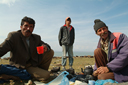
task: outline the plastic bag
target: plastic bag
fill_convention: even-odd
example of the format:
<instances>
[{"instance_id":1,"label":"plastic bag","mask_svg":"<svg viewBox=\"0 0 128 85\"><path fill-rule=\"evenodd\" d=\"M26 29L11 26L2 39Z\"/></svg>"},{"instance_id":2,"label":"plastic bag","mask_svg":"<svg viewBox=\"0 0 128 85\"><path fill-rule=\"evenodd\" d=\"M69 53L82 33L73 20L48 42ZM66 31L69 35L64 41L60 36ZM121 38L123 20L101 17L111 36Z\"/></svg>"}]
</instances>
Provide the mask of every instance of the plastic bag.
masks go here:
<instances>
[{"instance_id":1,"label":"plastic bag","mask_svg":"<svg viewBox=\"0 0 128 85\"><path fill-rule=\"evenodd\" d=\"M95 83L95 85L102 85L108 82L113 83L119 83L116 81L111 79L108 79L104 80L97 80Z\"/></svg>"},{"instance_id":2,"label":"plastic bag","mask_svg":"<svg viewBox=\"0 0 128 85\"><path fill-rule=\"evenodd\" d=\"M45 85L69 85L69 81L67 77L66 77L69 73L67 71L63 71L59 76L47 84Z\"/></svg>"}]
</instances>

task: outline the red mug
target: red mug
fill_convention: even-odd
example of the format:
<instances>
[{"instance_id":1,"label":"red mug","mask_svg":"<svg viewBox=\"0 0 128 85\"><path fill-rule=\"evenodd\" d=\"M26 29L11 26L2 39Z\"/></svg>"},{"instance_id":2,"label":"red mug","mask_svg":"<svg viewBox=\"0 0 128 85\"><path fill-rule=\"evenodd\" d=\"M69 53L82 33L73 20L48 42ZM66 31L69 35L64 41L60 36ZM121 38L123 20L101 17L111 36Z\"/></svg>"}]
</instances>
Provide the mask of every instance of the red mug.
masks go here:
<instances>
[{"instance_id":1,"label":"red mug","mask_svg":"<svg viewBox=\"0 0 128 85\"><path fill-rule=\"evenodd\" d=\"M37 49L38 54L43 54L44 52L44 47L42 46L38 46Z\"/></svg>"}]
</instances>

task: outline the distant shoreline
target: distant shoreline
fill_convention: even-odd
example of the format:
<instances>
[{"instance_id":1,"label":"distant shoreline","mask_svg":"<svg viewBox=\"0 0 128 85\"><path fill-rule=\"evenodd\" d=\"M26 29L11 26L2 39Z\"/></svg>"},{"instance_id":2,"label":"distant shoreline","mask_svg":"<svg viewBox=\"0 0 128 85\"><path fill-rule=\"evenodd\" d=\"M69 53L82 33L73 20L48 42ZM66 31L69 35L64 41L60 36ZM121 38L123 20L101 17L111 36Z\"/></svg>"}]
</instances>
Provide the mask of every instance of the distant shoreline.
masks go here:
<instances>
[{"instance_id":1,"label":"distant shoreline","mask_svg":"<svg viewBox=\"0 0 128 85\"><path fill-rule=\"evenodd\" d=\"M75 56L86 56L91 55L89 56L94 56L93 52L84 52L78 51L74 51L73 54ZM60 51L54 51L54 57L62 57L62 52ZM1 58L5 58L10 57L10 52L8 52L8 53L1 57ZM68 56L68 55L67 54L67 56Z\"/></svg>"},{"instance_id":2,"label":"distant shoreline","mask_svg":"<svg viewBox=\"0 0 128 85\"><path fill-rule=\"evenodd\" d=\"M89 56L94 56L94 52L83 52L79 51L81 52L77 51L74 51L73 54L75 56L86 56L91 55ZM60 51L55 51L54 56L57 56L62 57L62 52ZM68 56L68 55L67 54L67 56Z\"/></svg>"},{"instance_id":3,"label":"distant shoreline","mask_svg":"<svg viewBox=\"0 0 128 85\"><path fill-rule=\"evenodd\" d=\"M94 58L94 56L89 55L87 56L73 56L73 58ZM63 57L59 56L61 57L56 56L53 56L54 59L59 59ZM11 58L9 57L5 57L1 59L5 60L9 60ZM67 55L66 58L69 58Z\"/></svg>"},{"instance_id":4,"label":"distant shoreline","mask_svg":"<svg viewBox=\"0 0 128 85\"><path fill-rule=\"evenodd\" d=\"M86 56L73 56L73 58L94 58L94 56L88 55ZM61 57L55 56L53 56L53 58L63 58L60 56ZM68 56L65 57L68 58Z\"/></svg>"}]
</instances>

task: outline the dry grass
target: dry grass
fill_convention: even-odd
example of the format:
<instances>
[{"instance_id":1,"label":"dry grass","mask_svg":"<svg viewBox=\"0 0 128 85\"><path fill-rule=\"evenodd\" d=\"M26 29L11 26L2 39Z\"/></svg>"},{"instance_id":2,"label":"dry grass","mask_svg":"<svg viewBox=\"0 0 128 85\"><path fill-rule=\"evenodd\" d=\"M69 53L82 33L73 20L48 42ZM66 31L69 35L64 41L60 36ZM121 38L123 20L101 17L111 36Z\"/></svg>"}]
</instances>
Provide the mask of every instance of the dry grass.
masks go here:
<instances>
[{"instance_id":1,"label":"dry grass","mask_svg":"<svg viewBox=\"0 0 128 85\"><path fill-rule=\"evenodd\" d=\"M0 59L0 65L3 64L9 64L9 60Z\"/></svg>"},{"instance_id":2,"label":"dry grass","mask_svg":"<svg viewBox=\"0 0 128 85\"><path fill-rule=\"evenodd\" d=\"M74 57L74 60L73 67L75 70L75 72L81 72L81 68L84 68L84 66L89 65L94 65L95 61L94 62L94 58L90 58L78 57ZM53 58L49 68L49 72L53 67L59 67L57 66L61 67L61 63L62 59L60 58ZM5 60L1 59L0 62L0 64L9 64L9 60ZM67 62L66 67L68 70L69 66L69 60L67 57Z\"/></svg>"},{"instance_id":3,"label":"dry grass","mask_svg":"<svg viewBox=\"0 0 128 85\"><path fill-rule=\"evenodd\" d=\"M73 67L75 70L75 72L81 72L81 68L83 68L87 65L94 65L94 61L95 63L94 58L90 58L78 57L74 57L74 60ZM53 68L53 67L57 67L59 64L60 66L61 67L60 63L61 64L62 59L61 61L61 58L56 58L58 59L54 58L53 59L51 63L50 68L49 70ZM69 68L69 59L67 58L66 70L67 69Z\"/></svg>"}]
</instances>

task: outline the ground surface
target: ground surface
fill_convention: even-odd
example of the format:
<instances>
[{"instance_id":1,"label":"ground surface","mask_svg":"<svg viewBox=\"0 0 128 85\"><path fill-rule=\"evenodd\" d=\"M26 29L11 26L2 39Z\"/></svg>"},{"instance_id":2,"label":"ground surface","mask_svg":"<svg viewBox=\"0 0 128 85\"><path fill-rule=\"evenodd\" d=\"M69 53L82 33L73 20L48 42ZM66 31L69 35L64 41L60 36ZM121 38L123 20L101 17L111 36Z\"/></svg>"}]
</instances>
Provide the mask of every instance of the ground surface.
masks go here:
<instances>
[{"instance_id":1,"label":"ground surface","mask_svg":"<svg viewBox=\"0 0 128 85\"><path fill-rule=\"evenodd\" d=\"M94 63L94 58L90 58L80 57L74 57L73 69L74 68L75 69L75 73L77 73L81 72L81 68L83 68L87 65L93 65ZM53 58L50 66L49 71L54 67L60 67L61 69L61 58ZM12 81L7 83L1 84L0 85L25 85L23 84L28 82L29 81L24 81L20 80L22 81ZM9 60L7 60L1 59L0 62L0 64L8 64L9 62ZM69 61L67 57L67 62L66 69L70 68L69 67Z\"/></svg>"},{"instance_id":2,"label":"ground surface","mask_svg":"<svg viewBox=\"0 0 128 85\"><path fill-rule=\"evenodd\" d=\"M80 57L74 57L73 69L74 68L75 69L75 73L80 73L81 72L81 68L83 68L88 65L94 65L95 61L94 62L94 58L90 58ZM61 58L53 58L49 69L50 72L52 68L55 67L60 67L61 69ZM20 80L21 81L17 81L9 80L11 81L3 84L0 84L1 85L27 85L24 83L28 83L28 81ZM128 82L124 82L126 83L118 83L120 84L114 83L107 83L103 85L128 85ZM8 64L9 62L9 60L2 60L4 59L0 60L0 64ZM68 59L67 57L67 62L66 69L70 68L69 67L68 62L69 64Z\"/></svg>"}]
</instances>

